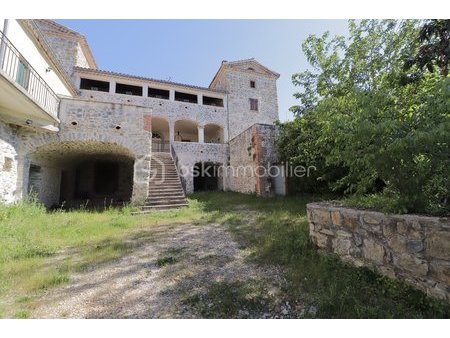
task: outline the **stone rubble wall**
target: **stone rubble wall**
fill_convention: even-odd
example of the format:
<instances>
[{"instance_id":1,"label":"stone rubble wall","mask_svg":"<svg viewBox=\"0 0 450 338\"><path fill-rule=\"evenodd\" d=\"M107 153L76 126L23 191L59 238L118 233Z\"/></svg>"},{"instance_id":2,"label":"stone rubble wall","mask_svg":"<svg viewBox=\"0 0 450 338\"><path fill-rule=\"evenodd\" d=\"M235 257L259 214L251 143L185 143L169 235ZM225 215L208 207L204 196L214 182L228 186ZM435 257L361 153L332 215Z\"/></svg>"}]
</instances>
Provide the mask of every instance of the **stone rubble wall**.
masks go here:
<instances>
[{"instance_id":1,"label":"stone rubble wall","mask_svg":"<svg viewBox=\"0 0 450 338\"><path fill-rule=\"evenodd\" d=\"M310 236L319 249L339 255L342 259L355 265L368 267L390 277L401 279L432 296L450 301L450 218L431 217L415 215L390 215L378 212L361 210L335 206L328 203L312 203L307 205Z\"/></svg>"},{"instance_id":2,"label":"stone rubble wall","mask_svg":"<svg viewBox=\"0 0 450 338\"><path fill-rule=\"evenodd\" d=\"M216 164L227 165L228 144L193 143L185 142L174 142L173 145L174 150L178 159L179 170L181 166L186 170L184 175L183 175L186 187L186 193L189 194L194 193L193 172L194 164L201 162L211 162ZM222 186L226 189L226 183L222 182Z\"/></svg>"},{"instance_id":3,"label":"stone rubble wall","mask_svg":"<svg viewBox=\"0 0 450 338\"><path fill-rule=\"evenodd\" d=\"M5 123L0 120L0 203L11 203L15 201L17 197L16 194L17 174L17 150L18 146L17 141L17 134L16 129Z\"/></svg>"},{"instance_id":4,"label":"stone rubble wall","mask_svg":"<svg viewBox=\"0 0 450 338\"><path fill-rule=\"evenodd\" d=\"M227 139L228 132L227 113L226 108L222 107L218 107L168 100L120 94L114 94L103 92L98 92L86 90L80 90L81 97L90 101L107 102L137 106L142 108L146 113L156 117L162 118L169 122L173 126L177 120L190 120L201 126L208 124L216 124L223 128L225 137Z\"/></svg>"},{"instance_id":5,"label":"stone rubble wall","mask_svg":"<svg viewBox=\"0 0 450 338\"><path fill-rule=\"evenodd\" d=\"M274 186L268 173L269 167L277 162L278 156L275 143L276 131L276 127L272 125L255 124L239 135L230 141L230 166L234 169L234 173L230 171L228 176L229 186L230 190L245 193L255 193L259 196L272 196L274 193Z\"/></svg>"},{"instance_id":6,"label":"stone rubble wall","mask_svg":"<svg viewBox=\"0 0 450 338\"><path fill-rule=\"evenodd\" d=\"M108 144L115 145L134 159L133 194L132 200L138 203L146 198L148 194L148 181L150 174L151 134L144 129L144 113L139 107L109 103L92 102L76 99L62 99L60 109L60 131L56 133L35 132L24 129L20 134L18 168L19 173L18 188L22 197L26 195L28 184L28 176L30 164L42 165L44 169L43 174L52 168L52 155L70 154L71 149L77 144L82 146L86 152L92 154L104 152ZM50 181L42 186L53 187L51 192L47 191L42 199L49 205L58 199L59 193L55 183ZM34 153L43 149L40 153L40 158L35 158ZM120 125L120 129L115 128Z\"/></svg>"},{"instance_id":7,"label":"stone rubble wall","mask_svg":"<svg viewBox=\"0 0 450 338\"><path fill-rule=\"evenodd\" d=\"M229 119L230 139L234 138L255 124L272 124L279 119L278 112L278 106L276 80L259 74L246 71L237 70L233 70L227 72L223 81L225 89L229 92L227 101L229 114ZM250 110L249 98L258 99L258 111L254 111ZM250 81L255 81L257 88L250 88Z\"/></svg>"}]
</instances>

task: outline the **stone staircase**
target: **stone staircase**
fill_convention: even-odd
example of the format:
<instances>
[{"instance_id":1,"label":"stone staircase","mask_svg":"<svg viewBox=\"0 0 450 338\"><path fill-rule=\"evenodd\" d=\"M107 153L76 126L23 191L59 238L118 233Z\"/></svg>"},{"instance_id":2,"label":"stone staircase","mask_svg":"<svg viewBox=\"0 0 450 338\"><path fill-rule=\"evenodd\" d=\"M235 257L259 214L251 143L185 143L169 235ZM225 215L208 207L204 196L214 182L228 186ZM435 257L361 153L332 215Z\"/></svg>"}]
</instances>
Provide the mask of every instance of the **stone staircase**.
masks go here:
<instances>
[{"instance_id":1,"label":"stone staircase","mask_svg":"<svg viewBox=\"0 0 450 338\"><path fill-rule=\"evenodd\" d=\"M148 212L153 210L157 210L179 208L187 206L186 196L174 161L170 153L157 152L152 154L151 163L151 176L149 184L149 194L142 209L142 212Z\"/></svg>"}]
</instances>

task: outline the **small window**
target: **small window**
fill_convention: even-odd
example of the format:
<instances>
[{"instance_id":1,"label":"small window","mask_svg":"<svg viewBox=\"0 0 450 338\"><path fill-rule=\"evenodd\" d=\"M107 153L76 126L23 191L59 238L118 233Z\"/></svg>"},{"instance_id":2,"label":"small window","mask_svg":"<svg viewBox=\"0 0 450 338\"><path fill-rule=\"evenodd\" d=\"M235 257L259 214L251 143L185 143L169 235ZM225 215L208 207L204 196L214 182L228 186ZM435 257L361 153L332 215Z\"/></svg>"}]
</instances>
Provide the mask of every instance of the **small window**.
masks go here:
<instances>
[{"instance_id":1,"label":"small window","mask_svg":"<svg viewBox=\"0 0 450 338\"><path fill-rule=\"evenodd\" d=\"M250 110L254 111L258 111L258 100L256 99L252 99L251 97L250 102Z\"/></svg>"},{"instance_id":2,"label":"small window","mask_svg":"<svg viewBox=\"0 0 450 338\"><path fill-rule=\"evenodd\" d=\"M223 99L211 97L205 96L203 96L203 103L204 105L215 106L223 107Z\"/></svg>"},{"instance_id":3,"label":"small window","mask_svg":"<svg viewBox=\"0 0 450 338\"><path fill-rule=\"evenodd\" d=\"M109 92L110 85L109 82L95 80L89 79L81 78L80 85L80 89L91 90L96 91Z\"/></svg>"},{"instance_id":4,"label":"small window","mask_svg":"<svg viewBox=\"0 0 450 338\"><path fill-rule=\"evenodd\" d=\"M250 81L250 87L252 88L256 88L256 84L255 81Z\"/></svg>"},{"instance_id":5,"label":"small window","mask_svg":"<svg viewBox=\"0 0 450 338\"><path fill-rule=\"evenodd\" d=\"M142 87L138 86L131 85L118 83L116 85L116 93L121 94L131 95L138 96L142 96Z\"/></svg>"},{"instance_id":6,"label":"small window","mask_svg":"<svg viewBox=\"0 0 450 338\"><path fill-rule=\"evenodd\" d=\"M22 87L27 90L28 88L29 81L30 75L30 69L26 61L20 60L19 60L17 68L16 81Z\"/></svg>"},{"instance_id":7,"label":"small window","mask_svg":"<svg viewBox=\"0 0 450 338\"><path fill-rule=\"evenodd\" d=\"M149 86L148 91L148 97L163 99L169 100L169 90L158 89L156 88L150 88Z\"/></svg>"},{"instance_id":8,"label":"small window","mask_svg":"<svg viewBox=\"0 0 450 338\"><path fill-rule=\"evenodd\" d=\"M192 103L197 103L197 95L189 94L176 91L175 94L175 100L178 101Z\"/></svg>"}]
</instances>

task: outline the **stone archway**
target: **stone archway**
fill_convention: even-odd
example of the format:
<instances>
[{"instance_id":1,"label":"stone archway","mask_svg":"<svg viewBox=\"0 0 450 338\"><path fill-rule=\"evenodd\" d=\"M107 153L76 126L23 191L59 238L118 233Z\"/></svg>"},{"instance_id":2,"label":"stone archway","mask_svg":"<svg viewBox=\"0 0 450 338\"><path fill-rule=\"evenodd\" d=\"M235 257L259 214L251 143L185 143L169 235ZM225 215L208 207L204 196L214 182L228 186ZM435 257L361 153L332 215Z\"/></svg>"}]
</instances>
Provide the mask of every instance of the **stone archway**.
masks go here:
<instances>
[{"instance_id":1,"label":"stone archway","mask_svg":"<svg viewBox=\"0 0 450 338\"><path fill-rule=\"evenodd\" d=\"M64 204L71 207L76 207L81 205L98 206L117 205L130 202L132 198L134 187L134 173L135 155L128 149L115 143L111 143L95 141L64 141L51 143L38 147L27 155L27 165L24 171L26 194L33 194L48 207Z\"/></svg>"}]
</instances>

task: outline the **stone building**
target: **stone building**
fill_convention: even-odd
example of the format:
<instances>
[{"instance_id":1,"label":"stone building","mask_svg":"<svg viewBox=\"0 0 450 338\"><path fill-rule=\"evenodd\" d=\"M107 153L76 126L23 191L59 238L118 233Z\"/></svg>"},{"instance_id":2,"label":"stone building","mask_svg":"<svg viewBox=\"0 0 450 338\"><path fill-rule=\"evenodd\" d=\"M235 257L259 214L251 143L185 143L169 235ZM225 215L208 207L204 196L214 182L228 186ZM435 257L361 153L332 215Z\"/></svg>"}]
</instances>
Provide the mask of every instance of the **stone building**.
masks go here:
<instances>
[{"instance_id":1,"label":"stone building","mask_svg":"<svg viewBox=\"0 0 450 338\"><path fill-rule=\"evenodd\" d=\"M266 196L284 192L283 174L271 175L272 166L278 162L274 146L275 128L274 123L278 118L276 81L280 75L252 59L229 62L223 61L208 88L100 70L84 36L51 20L4 20L0 21L0 187L0 201L8 203L19 200L32 193L48 207L64 204L75 205L82 203L101 204L117 204L131 201L143 205L145 209L184 206L185 195L200 190L230 190Z\"/></svg>"}]
</instances>

